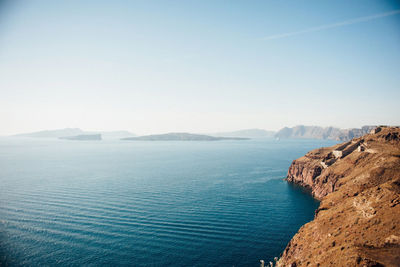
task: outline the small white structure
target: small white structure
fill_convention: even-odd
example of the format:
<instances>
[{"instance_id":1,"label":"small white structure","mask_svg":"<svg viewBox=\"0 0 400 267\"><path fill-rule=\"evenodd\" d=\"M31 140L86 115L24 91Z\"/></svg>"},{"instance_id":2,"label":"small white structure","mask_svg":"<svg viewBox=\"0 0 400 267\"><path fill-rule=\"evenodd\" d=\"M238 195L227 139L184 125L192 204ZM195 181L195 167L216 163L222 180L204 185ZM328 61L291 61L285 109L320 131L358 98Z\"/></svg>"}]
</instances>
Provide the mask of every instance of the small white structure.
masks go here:
<instances>
[{"instance_id":1,"label":"small white structure","mask_svg":"<svg viewBox=\"0 0 400 267\"><path fill-rule=\"evenodd\" d=\"M321 161L320 163L323 168L325 169L329 166L323 161Z\"/></svg>"},{"instance_id":2,"label":"small white structure","mask_svg":"<svg viewBox=\"0 0 400 267\"><path fill-rule=\"evenodd\" d=\"M334 158L341 158L343 154L344 153L340 150L335 150L331 153L336 157Z\"/></svg>"}]
</instances>

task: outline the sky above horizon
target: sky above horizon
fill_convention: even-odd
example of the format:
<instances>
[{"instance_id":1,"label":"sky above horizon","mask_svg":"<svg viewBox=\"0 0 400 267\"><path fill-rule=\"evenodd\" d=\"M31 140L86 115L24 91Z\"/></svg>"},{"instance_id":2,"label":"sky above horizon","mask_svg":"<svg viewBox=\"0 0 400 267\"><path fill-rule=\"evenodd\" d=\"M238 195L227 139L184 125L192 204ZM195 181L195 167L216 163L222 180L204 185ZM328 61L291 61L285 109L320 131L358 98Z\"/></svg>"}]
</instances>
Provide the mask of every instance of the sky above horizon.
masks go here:
<instances>
[{"instance_id":1,"label":"sky above horizon","mask_svg":"<svg viewBox=\"0 0 400 267\"><path fill-rule=\"evenodd\" d=\"M400 1L343 0L333 1L127 1L78 0L66 1L35 0L29 1L0 1L0 135L70 127L77 127L87 130L127 130L139 134L171 132L214 132L253 128L272 130L300 124L350 128L377 124L400 125Z\"/></svg>"}]
</instances>

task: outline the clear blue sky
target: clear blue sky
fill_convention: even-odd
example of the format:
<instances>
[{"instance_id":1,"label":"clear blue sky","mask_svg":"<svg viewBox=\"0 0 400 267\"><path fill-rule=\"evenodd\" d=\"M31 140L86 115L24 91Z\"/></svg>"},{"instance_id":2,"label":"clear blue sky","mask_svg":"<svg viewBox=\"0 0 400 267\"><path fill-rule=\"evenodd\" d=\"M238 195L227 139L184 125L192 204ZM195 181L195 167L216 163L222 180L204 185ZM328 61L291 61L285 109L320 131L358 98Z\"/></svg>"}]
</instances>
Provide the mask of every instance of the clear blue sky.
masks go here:
<instances>
[{"instance_id":1,"label":"clear blue sky","mask_svg":"<svg viewBox=\"0 0 400 267\"><path fill-rule=\"evenodd\" d=\"M400 2L379 0L339 1L149 1L56 1L52 0L0 1L0 135L54 128L79 127L89 130L110 130L125 129L140 134L175 131L210 132L250 128L276 129L299 124L343 127L357 127L367 124L400 124Z\"/></svg>"}]
</instances>

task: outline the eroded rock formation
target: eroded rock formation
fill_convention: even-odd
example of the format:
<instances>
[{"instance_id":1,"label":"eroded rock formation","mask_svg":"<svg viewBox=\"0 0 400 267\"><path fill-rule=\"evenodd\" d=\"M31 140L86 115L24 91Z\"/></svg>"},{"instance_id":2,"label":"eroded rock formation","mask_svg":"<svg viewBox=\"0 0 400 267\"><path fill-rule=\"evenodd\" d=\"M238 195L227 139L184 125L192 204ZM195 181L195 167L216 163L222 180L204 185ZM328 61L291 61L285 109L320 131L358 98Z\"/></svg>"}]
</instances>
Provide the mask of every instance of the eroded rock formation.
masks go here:
<instances>
[{"instance_id":1,"label":"eroded rock formation","mask_svg":"<svg viewBox=\"0 0 400 267\"><path fill-rule=\"evenodd\" d=\"M332 127L309 126L299 125L291 128L285 127L278 131L275 135L275 137L280 138L300 138L323 139L329 139L341 141L347 141L352 139L356 137L360 137L368 133L377 126L364 126L360 128L345 129L341 129Z\"/></svg>"},{"instance_id":2,"label":"eroded rock formation","mask_svg":"<svg viewBox=\"0 0 400 267\"><path fill-rule=\"evenodd\" d=\"M383 127L372 131L368 134L345 143L326 148L317 149L294 161L290 167L288 173L287 180L309 188L314 196L321 200L320 206L316 211L314 220L304 225L288 244L282 256L278 262L278 266L400 266L400 128L390 127Z\"/></svg>"}]
</instances>

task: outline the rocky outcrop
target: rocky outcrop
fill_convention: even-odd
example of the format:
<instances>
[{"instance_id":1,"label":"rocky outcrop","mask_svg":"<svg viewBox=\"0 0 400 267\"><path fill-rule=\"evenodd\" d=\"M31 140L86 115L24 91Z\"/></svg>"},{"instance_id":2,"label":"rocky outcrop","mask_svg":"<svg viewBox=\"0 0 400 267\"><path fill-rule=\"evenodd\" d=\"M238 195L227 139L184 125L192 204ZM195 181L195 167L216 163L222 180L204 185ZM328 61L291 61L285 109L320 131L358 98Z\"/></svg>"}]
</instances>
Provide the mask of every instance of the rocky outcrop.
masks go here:
<instances>
[{"instance_id":1,"label":"rocky outcrop","mask_svg":"<svg viewBox=\"0 0 400 267\"><path fill-rule=\"evenodd\" d=\"M288 244L277 264L279 266L400 266L400 128L394 127L379 127L368 134L345 143L336 145L332 147L313 150L292 163L288 171L287 180L309 188L314 196L322 201L316 211L314 220L303 226Z\"/></svg>"}]
</instances>

